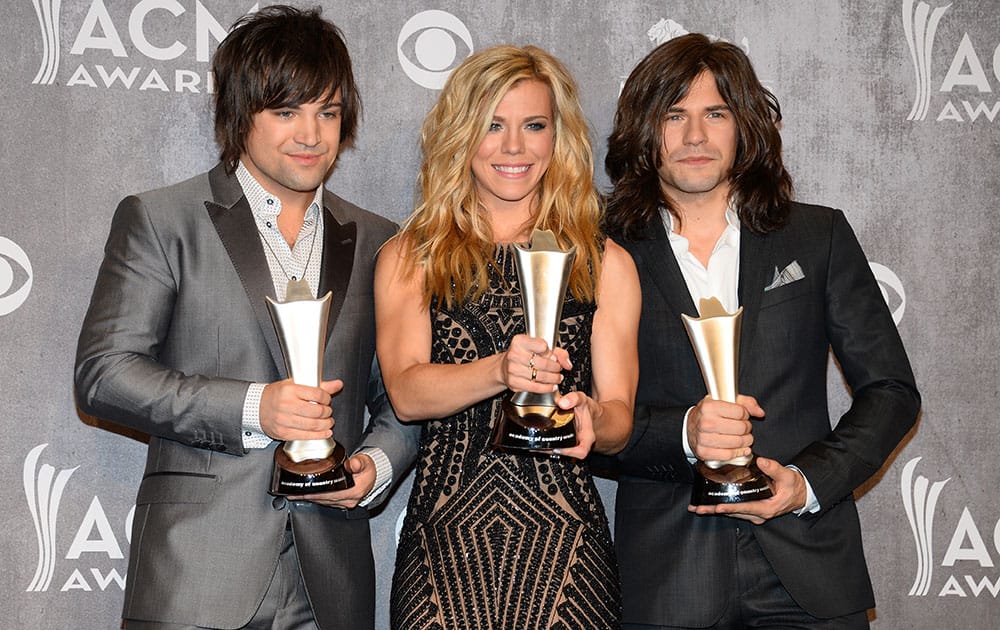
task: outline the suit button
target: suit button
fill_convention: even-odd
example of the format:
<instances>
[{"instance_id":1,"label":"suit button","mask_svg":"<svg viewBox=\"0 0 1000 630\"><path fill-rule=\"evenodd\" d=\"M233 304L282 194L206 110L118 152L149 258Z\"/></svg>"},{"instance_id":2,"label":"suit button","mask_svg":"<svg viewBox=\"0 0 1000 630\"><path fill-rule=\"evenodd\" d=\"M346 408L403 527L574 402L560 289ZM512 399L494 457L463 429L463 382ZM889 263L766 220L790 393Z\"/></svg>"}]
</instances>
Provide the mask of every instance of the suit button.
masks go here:
<instances>
[{"instance_id":1,"label":"suit button","mask_svg":"<svg viewBox=\"0 0 1000 630\"><path fill-rule=\"evenodd\" d=\"M287 500L283 497L274 497L272 500L272 508L275 510L284 510L287 505Z\"/></svg>"}]
</instances>

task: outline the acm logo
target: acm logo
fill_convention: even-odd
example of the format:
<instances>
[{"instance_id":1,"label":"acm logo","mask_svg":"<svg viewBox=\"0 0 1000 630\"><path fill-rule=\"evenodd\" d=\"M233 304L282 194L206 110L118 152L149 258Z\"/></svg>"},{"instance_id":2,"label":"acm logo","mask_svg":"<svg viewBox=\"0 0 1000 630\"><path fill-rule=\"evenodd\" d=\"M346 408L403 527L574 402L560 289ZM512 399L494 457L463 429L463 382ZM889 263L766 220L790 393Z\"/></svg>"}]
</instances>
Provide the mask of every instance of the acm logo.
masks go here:
<instances>
[{"instance_id":1,"label":"acm logo","mask_svg":"<svg viewBox=\"0 0 1000 630\"><path fill-rule=\"evenodd\" d=\"M177 0L140 0L132 3L130 10L116 8L113 14L103 0L92 0L80 24L67 25L74 33L68 55L81 59L64 84L69 87L113 88L195 93L212 92L212 77L207 67L212 47L225 37L228 30L201 0L195 0L193 20L187 7ZM38 85L55 85L62 60L62 0L31 0L38 20L42 44L40 67L31 83ZM247 8L243 14L258 11L259 2ZM118 62L131 57L137 61L130 65ZM190 50L194 48L194 65L190 65ZM177 61L186 56L188 61Z\"/></svg>"},{"instance_id":2,"label":"acm logo","mask_svg":"<svg viewBox=\"0 0 1000 630\"><path fill-rule=\"evenodd\" d=\"M965 32L958 43L950 42L951 60L947 71L936 91L949 97L938 111L934 121L975 122L980 119L992 124L1000 113L1000 100L986 101L982 95L992 93L991 80L995 79L1000 86L1000 43L990 50ZM923 121L931 114L932 96L936 86L932 65L938 27L953 3L940 6L932 6L922 0L901 0L903 29L915 75L915 90L914 101L906 120ZM987 71L983 59L992 63L992 74Z\"/></svg>"},{"instance_id":3,"label":"acm logo","mask_svg":"<svg viewBox=\"0 0 1000 630\"><path fill-rule=\"evenodd\" d=\"M39 444L28 453L23 463L23 480L25 496L33 522L37 543L37 563L35 572L26 589L27 592L47 592L53 585L53 580L58 577L58 590L64 592L73 590L90 591L97 589L103 591L114 585L123 591L125 586L124 567L120 574L116 566L106 570L92 566L96 561L87 562L93 555L82 558L83 554L103 555L123 568L125 557L114 529L98 497L93 497L84 516L76 527L71 541L64 555L60 558L59 534L67 531L59 527L59 514L67 486L79 466L60 469L46 463L39 464L43 452L49 444ZM130 542L131 528L135 510L134 505L125 517L122 528L126 542ZM60 560L71 561L69 571L65 562L56 563Z\"/></svg>"},{"instance_id":4,"label":"acm logo","mask_svg":"<svg viewBox=\"0 0 1000 630\"><path fill-rule=\"evenodd\" d=\"M991 597L995 599L1000 595L1000 575L996 571L993 553L1000 559L1000 517L994 525L991 532L987 528L985 538L970 506L964 506L958 521L943 526L954 528L948 545L938 565L947 576L943 581L934 579L935 571L934 534L940 513L937 509L938 502L951 478L934 481L914 472L922 458L916 457L906 463L901 476L901 492L903 505L916 546L916 569L914 582L908 595L922 597L932 593L932 585L936 582L942 585L936 591L937 597Z\"/></svg>"}]
</instances>

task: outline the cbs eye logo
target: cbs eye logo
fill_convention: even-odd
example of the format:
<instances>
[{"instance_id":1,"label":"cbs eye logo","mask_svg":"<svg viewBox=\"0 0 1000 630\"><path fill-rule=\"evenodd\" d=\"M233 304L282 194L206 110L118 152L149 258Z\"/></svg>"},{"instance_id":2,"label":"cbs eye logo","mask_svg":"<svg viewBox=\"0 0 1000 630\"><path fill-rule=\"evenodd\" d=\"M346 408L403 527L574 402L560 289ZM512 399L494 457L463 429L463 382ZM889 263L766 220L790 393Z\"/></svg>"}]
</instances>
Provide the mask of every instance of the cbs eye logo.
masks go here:
<instances>
[{"instance_id":1,"label":"cbs eye logo","mask_svg":"<svg viewBox=\"0 0 1000 630\"><path fill-rule=\"evenodd\" d=\"M407 76L417 84L428 89L441 89L452 69L474 50L471 35L467 27L455 16L447 12L439 10L427 10L413 16L403 25L397 40L397 50L399 62Z\"/></svg>"},{"instance_id":2,"label":"cbs eye logo","mask_svg":"<svg viewBox=\"0 0 1000 630\"><path fill-rule=\"evenodd\" d=\"M868 262L877 281L883 297L891 312L894 322L898 326L902 319L905 312L906 302L905 289L897 275L887 267L878 263Z\"/></svg>"},{"instance_id":3,"label":"cbs eye logo","mask_svg":"<svg viewBox=\"0 0 1000 630\"><path fill-rule=\"evenodd\" d=\"M26 254L15 242L0 236L0 316L11 313L23 304L31 290L33 275L31 263Z\"/></svg>"}]
</instances>

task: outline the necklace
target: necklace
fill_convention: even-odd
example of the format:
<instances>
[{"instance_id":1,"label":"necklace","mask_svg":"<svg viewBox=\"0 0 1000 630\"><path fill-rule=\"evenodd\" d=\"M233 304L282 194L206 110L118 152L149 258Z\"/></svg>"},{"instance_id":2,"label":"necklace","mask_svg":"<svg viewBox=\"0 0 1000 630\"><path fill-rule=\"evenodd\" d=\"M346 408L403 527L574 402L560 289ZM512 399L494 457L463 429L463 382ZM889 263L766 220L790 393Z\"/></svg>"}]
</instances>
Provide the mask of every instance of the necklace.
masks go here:
<instances>
[{"instance_id":1,"label":"necklace","mask_svg":"<svg viewBox=\"0 0 1000 630\"><path fill-rule=\"evenodd\" d=\"M264 234L260 230L258 226L258 232L263 242L270 252L287 280L292 281L299 280L296 276L290 275L282 263L280 258L275 251ZM319 228L319 221L317 220L314 225L309 252L303 270L302 275L304 276L307 272L313 253Z\"/></svg>"}]
</instances>

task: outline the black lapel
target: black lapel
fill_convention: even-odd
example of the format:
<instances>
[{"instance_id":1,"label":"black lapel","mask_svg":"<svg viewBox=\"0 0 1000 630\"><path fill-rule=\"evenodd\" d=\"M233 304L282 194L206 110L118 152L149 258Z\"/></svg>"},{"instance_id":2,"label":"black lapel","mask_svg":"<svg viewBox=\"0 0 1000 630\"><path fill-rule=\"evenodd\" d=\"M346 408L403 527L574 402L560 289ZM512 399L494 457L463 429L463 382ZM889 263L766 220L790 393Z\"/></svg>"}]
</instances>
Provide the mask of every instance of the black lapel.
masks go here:
<instances>
[{"instance_id":1,"label":"black lapel","mask_svg":"<svg viewBox=\"0 0 1000 630\"><path fill-rule=\"evenodd\" d=\"M677 318L682 313L697 317L698 311L688 290L677 260L672 250L663 221L653 220L646 230L645 239L634 242L634 250L638 253L657 287L668 303L675 311Z\"/></svg>"},{"instance_id":2,"label":"black lapel","mask_svg":"<svg viewBox=\"0 0 1000 630\"><path fill-rule=\"evenodd\" d=\"M241 281L280 378L287 378L284 359L275 330L264 300L265 296L275 297L273 282L260 239L253 236L258 232L249 205L235 176L226 176L220 164L210 172L210 180L214 199L205 202L206 209Z\"/></svg>"},{"instance_id":3,"label":"black lapel","mask_svg":"<svg viewBox=\"0 0 1000 630\"><path fill-rule=\"evenodd\" d=\"M773 237L754 234L745 226L741 228L740 243L738 293L739 304L744 308L741 322L740 361L740 372L743 373L747 366L754 363L748 359L754 351L754 335L764 289L770 280L769 271L772 266L772 257L771 253ZM766 351L766 349L759 349L756 351Z\"/></svg>"},{"instance_id":4,"label":"black lapel","mask_svg":"<svg viewBox=\"0 0 1000 630\"><path fill-rule=\"evenodd\" d=\"M352 273L356 243L357 224L353 222L342 224L335 218L330 208L328 199L324 220L324 240L321 272L317 297L322 297L328 290L333 292L327 329L327 339L329 339L344 302Z\"/></svg>"}]
</instances>

